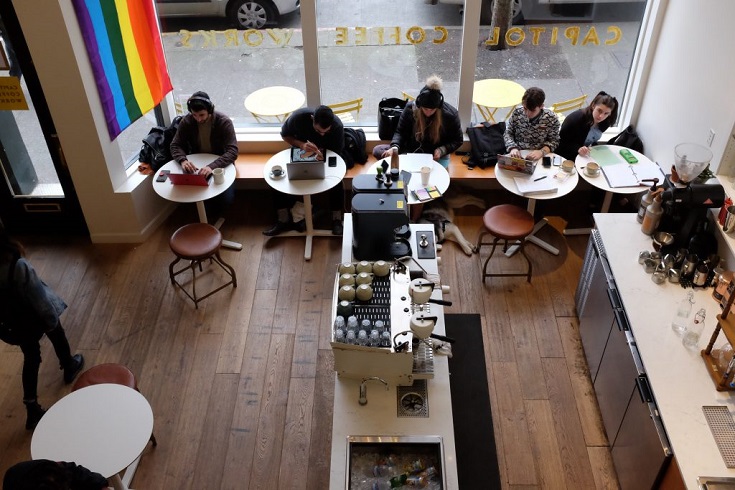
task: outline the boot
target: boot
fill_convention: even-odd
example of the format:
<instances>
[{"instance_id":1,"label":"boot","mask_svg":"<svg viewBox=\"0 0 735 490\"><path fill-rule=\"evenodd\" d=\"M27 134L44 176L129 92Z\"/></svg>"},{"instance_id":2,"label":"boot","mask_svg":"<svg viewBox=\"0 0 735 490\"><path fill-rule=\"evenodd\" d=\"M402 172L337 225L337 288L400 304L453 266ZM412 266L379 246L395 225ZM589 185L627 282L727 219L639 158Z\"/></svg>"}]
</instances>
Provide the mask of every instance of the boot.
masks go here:
<instances>
[{"instance_id":1,"label":"boot","mask_svg":"<svg viewBox=\"0 0 735 490\"><path fill-rule=\"evenodd\" d=\"M71 359L64 368L64 380L66 384L70 384L76 377L81 371L84 365L84 359L82 354L75 354Z\"/></svg>"},{"instance_id":2,"label":"boot","mask_svg":"<svg viewBox=\"0 0 735 490\"><path fill-rule=\"evenodd\" d=\"M36 400L31 401L24 401L25 406L26 404L27 416L26 424L25 426L27 430L34 430L42 417L46 411L38 404Z\"/></svg>"}]
</instances>

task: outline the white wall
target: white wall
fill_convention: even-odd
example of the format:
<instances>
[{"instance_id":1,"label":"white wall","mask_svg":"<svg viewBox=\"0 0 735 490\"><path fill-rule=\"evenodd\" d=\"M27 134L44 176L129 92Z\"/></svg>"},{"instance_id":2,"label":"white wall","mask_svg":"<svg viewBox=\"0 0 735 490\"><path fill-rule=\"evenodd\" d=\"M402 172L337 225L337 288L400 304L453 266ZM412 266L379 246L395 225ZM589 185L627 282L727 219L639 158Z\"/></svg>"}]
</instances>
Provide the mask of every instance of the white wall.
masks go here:
<instances>
[{"instance_id":1,"label":"white wall","mask_svg":"<svg viewBox=\"0 0 735 490\"><path fill-rule=\"evenodd\" d=\"M14 5L46 97L91 237L94 242L141 242L172 209L155 194L148 179L144 180L137 176L131 179L125 173L118 144L109 139L102 108L86 52L70 0L15 0Z\"/></svg>"},{"instance_id":2,"label":"white wall","mask_svg":"<svg viewBox=\"0 0 735 490\"><path fill-rule=\"evenodd\" d=\"M716 132L711 149L713 153L712 170L716 171L735 123L735 57L732 53L735 46L735 30L732 23L735 18L735 2L716 0L669 0L636 125L645 146L645 154L667 168L674 163L674 148L678 143L691 142L706 146L706 138L710 128Z\"/></svg>"}]
</instances>

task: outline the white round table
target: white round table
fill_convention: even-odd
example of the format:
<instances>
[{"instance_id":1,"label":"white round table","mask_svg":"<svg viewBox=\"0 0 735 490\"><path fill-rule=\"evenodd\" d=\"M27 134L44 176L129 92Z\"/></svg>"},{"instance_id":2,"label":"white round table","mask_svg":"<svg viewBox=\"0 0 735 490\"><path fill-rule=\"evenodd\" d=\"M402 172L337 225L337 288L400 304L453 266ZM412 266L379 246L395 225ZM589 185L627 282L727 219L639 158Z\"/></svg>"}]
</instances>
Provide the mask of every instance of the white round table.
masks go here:
<instances>
[{"instance_id":1,"label":"white round table","mask_svg":"<svg viewBox=\"0 0 735 490\"><path fill-rule=\"evenodd\" d=\"M428 186L436 186L439 191L443 194L447 191L450 183L450 177L448 171L438 162L434 160L431 154L421 153L399 154L399 170L404 171L411 172L411 178L407 187L409 192L407 192L407 204L411 205L418 204L422 202L415 197L411 191L424 187L421 182L421 167L428 166L432 169L429 180ZM390 167L390 158L386 158L378 161L369 168L368 173L377 174L377 169L386 159Z\"/></svg>"},{"instance_id":2,"label":"white round table","mask_svg":"<svg viewBox=\"0 0 735 490\"><path fill-rule=\"evenodd\" d=\"M305 236L305 260L311 260L313 236L334 236L331 230L314 229L313 222L311 195L327 191L341 182L346 172L346 165L343 159L333 151L328 150L324 156L327 160L330 156L336 156L337 163L336 167L329 167L325 160L325 179L314 179L290 181L286 172L286 166L290 161L292 149L288 148L273 155L266 163L263 170L264 179L273 189L291 195L303 196L306 228L305 232L291 231L277 235L278 237L297 236ZM274 164L283 166L284 173L281 178L274 178L270 175Z\"/></svg>"},{"instance_id":3,"label":"white round table","mask_svg":"<svg viewBox=\"0 0 735 490\"><path fill-rule=\"evenodd\" d=\"M596 177L591 177L586 174L583 169L589 161L596 161L595 156L595 151L602 151L603 147L607 147L614 156L617 163L627 163L618 152L625 147L614 145L600 145L593 146L590 156L586 157L577 154L575 161L575 166L583 179L592 185L606 192L601 210L602 214L608 212L611 202L613 193L628 194L636 194L646 191L647 187L638 186L634 187L618 187L614 188L610 187L603 173L602 168L600 174ZM634 150L630 150L633 155L641 162L647 162L652 163L646 156ZM605 163L599 162L603 168ZM658 183L663 185L663 182Z\"/></svg>"},{"instance_id":4,"label":"white round table","mask_svg":"<svg viewBox=\"0 0 735 490\"><path fill-rule=\"evenodd\" d=\"M199 218L202 223L208 223L204 201L219 195L228 189L233 183L236 177L236 168L234 163L223 168L225 180L223 184L215 184L213 177L208 186L186 185L173 185L168 177L164 182L157 182L156 179L161 170L167 170L173 173L184 173L177 161L172 160L167 163L157 172L152 175L153 188L158 195L167 200L180 203L196 203ZM202 153L186 156L198 168L205 166L218 158L218 155ZM222 245L228 248L239 250L243 249L241 244L223 239ZM220 219L215 226L219 229L224 221Z\"/></svg>"},{"instance_id":5,"label":"white round table","mask_svg":"<svg viewBox=\"0 0 735 490\"><path fill-rule=\"evenodd\" d=\"M505 170L496 164L495 170L495 174L498 181L505 189L519 196L523 195L518 189L514 180L515 177L537 179L544 177L552 180L557 172L564 174L559 166L544 167L540 160L536 166L533 174L529 177L525 174L517 172ZM535 209L535 204L536 200L548 200L558 198L570 193L577 185L579 179L578 172L576 171L563 181L558 181L558 188L556 193L540 194L530 196L523 196L528 197L528 204L527 209L533 216ZM536 232L547 224L546 218L541 218L536 224L532 232L526 239L555 255L559 255L559 250L551 245L535 236ZM512 255L517 249L517 247L510 247L506 255ZM562 157L555 155L551 155L557 162ZM529 152L525 150L521 152L524 156Z\"/></svg>"},{"instance_id":6,"label":"white round table","mask_svg":"<svg viewBox=\"0 0 735 490\"><path fill-rule=\"evenodd\" d=\"M135 471L138 459L151 437L153 426L153 414L149 402L137 391L125 386L114 384L99 384L89 386L70 393L51 406L35 428L31 443L31 454L33 459L43 459L73 462L110 479L115 488L126 489ZM120 478L119 473L129 467L124 478Z\"/></svg>"}]
</instances>

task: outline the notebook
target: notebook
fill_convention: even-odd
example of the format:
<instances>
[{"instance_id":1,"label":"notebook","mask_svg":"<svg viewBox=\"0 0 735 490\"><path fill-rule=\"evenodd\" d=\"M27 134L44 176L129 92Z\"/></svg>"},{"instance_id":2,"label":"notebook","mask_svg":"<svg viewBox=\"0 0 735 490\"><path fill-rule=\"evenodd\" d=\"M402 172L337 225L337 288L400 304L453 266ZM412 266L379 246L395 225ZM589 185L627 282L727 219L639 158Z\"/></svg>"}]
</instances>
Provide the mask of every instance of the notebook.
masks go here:
<instances>
[{"instance_id":1,"label":"notebook","mask_svg":"<svg viewBox=\"0 0 735 490\"><path fill-rule=\"evenodd\" d=\"M520 193L525 196L530 196L540 194L545 194L556 193L558 190L558 181L550 176L544 178L522 177L515 177L514 180L517 188Z\"/></svg>"},{"instance_id":2,"label":"notebook","mask_svg":"<svg viewBox=\"0 0 735 490\"><path fill-rule=\"evenodd\" d=\"M169 173L168 177L173 185L187 185L208 186L212 175L211 173L206 177L200 174L190 173Z\"/></svg>"},{"instance_id":3,"label":"notebook","mask_svg":"<svg viewBox=\"0 0 735 490\"><path fill-rule=\"evenodd\" d=\"M291 162L286 164L287 175L289 180L320 180L325 178L325 167L326 165L324 161L315 161L311 162Z\"/></svg>"},{"instance_id":4,"label":"notebook","mask_svg":"<svg viewBox=\"0 0 735 490\"><path fill-rule=\"evenodd\" d=\"M644 181L644 179L650 179L657 178L659 183L663 183L665 179L665 175L661 169L656 163L648 161L642 161L634 164L622 163L603 166L602 171L608 183L611 188L625 187L648 186L652 184Z\"/></svg>"}]
</instances>

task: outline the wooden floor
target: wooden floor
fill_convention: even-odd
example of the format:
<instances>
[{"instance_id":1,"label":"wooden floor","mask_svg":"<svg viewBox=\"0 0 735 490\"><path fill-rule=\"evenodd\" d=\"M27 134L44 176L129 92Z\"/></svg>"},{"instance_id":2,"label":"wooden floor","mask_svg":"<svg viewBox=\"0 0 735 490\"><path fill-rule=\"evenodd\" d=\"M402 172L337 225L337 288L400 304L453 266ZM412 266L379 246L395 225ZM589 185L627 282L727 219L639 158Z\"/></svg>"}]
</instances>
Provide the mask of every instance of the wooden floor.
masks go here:
<instances>
[{"instance_id":1,"label":"wooden floor","mask_svg":"<svg viewBox=\"0 0 735 490\"><path fill-rule=\"evenodd\" d=\"M137 376L140 389L153 406L158 447L147 447L132 486L138 489L327 489L329 477L334 372L329 344L333 275L340 256L340 239L316 238L312 261L303 261L303 239L286 238L265 240L260 231L269 223L256 193L240 196L223 229L224 237L244 243L243 252L223 251L222 255L238 272L238 288L224 290L203 302L199 310L168 282L167 267L172 258L167 239L175 228L197 219L193 205L180 208L147 242L137 245L94 245L77 238L24 238L30 259L43 279L71 305L62 318L73 349L84 353L88 366L115 361L129 366ZM565 223L555 218L539 235L563 250L555 257L530 244L527 249L535 266L531 285L522 278L492 278L482 285L478 255L467 257L451 242L440 252L442 283L452 286L450 311L482 314L493 420L503 489L552 488L586 489L618 487L578 334L573 297L588 236L565 237L558 231ZM30 458L31 433L24 429L25 412L21 400L21 352L2 343L0 351L0 475L13 463ZM44 340L39 392L41 404L49 406L68 392L49 342ZM472 242L482 221L477 211L466 211L456 221ZM498 256L492 267L512 268L518 259ZM223 279L219 272L207 274L202 283Z\"/></svg>"}]
</instances>

